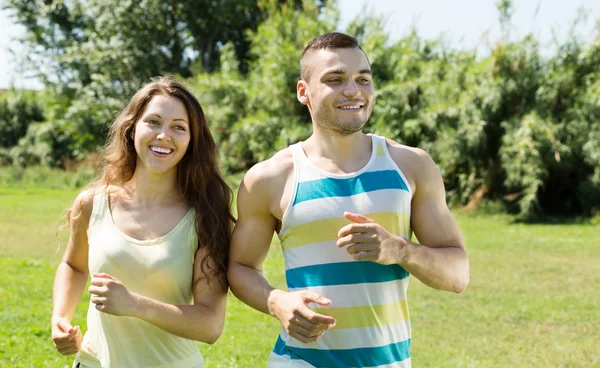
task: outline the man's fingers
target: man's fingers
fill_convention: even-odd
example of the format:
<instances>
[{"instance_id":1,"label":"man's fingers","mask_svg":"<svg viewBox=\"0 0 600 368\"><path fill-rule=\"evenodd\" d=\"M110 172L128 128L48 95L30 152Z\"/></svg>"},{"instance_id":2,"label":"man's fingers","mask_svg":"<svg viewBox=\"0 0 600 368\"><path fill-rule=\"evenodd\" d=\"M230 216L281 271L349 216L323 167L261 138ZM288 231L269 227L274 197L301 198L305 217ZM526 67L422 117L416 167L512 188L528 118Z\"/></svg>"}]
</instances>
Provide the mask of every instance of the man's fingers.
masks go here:
<instances>
[{"instance_id":1,"label":"man's fingers","mask_svg":"<svg viewBox=\"0 0 600 368\"><path fill-rule=\"evenodd\" d=\"M377 241L377 233L368 232L366 233L350 234L338 239L336 243L338 247L342 247L350 245L357 243L369 243Z\"/></svg>"},{"instance_id":2,"label":"man's fingers","mask_svg":"<svg viewBox=\"0 0 600 368\"><path fill-rule=\"evenodd\" d=\"M362 233L373 232L374 225L370 223L362 224L358 224L355 223L344 226L338 232L338 238L340 238L346 236L350 234L357 234Z\"/></svg>"},{"instance_id":3,"label":"man's fingers","mask_svg":"<svg viewBox=\"0 0 600 368\"><path fill-rule=\"evenodd\" d=\"M290 325L297 325L309 330L314 327L314 324L310 322L306 319L300 314L296 314L290 322Z\"/></svg>"},{"instance_id":4,"label":"man's fingers","mask_svg":"<svg viewBox=\"0 0 600 368\"><path fill-rule=\"evenodd\" d=\"M288 328L289 330L297 333L303 336L308 338L320 336L324 333L327 329L320 326L312 330L296 324L290 324Z\"/></svg>"},{"instance_id":5,"label":"man's fingers","mask_svg":"<svg viewBox=\"0 0 600 368\"><path fill-rule=\"evenodd\" d=\"M289 325L292 326L292 325L299 326L308 331L312 331L314 332L309 334L313 336L315 331L324 331L330 328L328 324L316 323L311 322L305 318L301 315L296 315L290 323ZM305 335L308 336L310 335Z\"/></svg>"},{"instance_id":6,"label":"man's fingers","mask_svg":"<svg viewBox=\"0 0 600 368\"><path fill-rule=\"evenodd\" d=\"M290 331L289 335L297 340L298 340L304 343L311 343L317 341L322 335L322 334L317 336L311 337L307 337L300 334L294 331Z\"/></svg>"},{"instance_id":7,"label":"man's fingers","mask_svg":"<svg viewBox=\"0 0 600 368\"><path fill-rule=\"evenodd\" d=\"M302 316L309 322L313 324L319 324L330 325L330 327L334 327L333 326L336 322L335 318L328 316L316 313L309 309L307 307L305 311L303 311Z\"/></svg>"},{"instance_id":8,"label":"man's fingers","mask_svg":"<svg viewBox=\"0 0 600 368\"><path fill-rule=\"evenodd\" d=\"M294 338L304 343L306 343L313 342L304 336L293 331L290 331L289 335Z\"/></svg>"},{"instance_id":9,"label":"man's fingers","mask_svg":"<svg viewBox=\"0 0 600 368\"><path fill-rule=\"evenodd\" d=\"M374 251L376 248L374 244L372 243L357 243L359 244L354 244L346 248L346 251L351 255L362 252Z\"/></svg>"},{"instance_id":10,"label":"man's fingers","mask_svg":"<svg viewBox=\"0 0 600 368\"><path fill-rule=\"evenodd\" d=\"M344 217L351 221L358 223L366 223L375 222L375 221L362 215L355 213L348 212L344 212Z\"/></svg>"},{"instance_id":11,"label":"man's fingers","mask_svg":"<svg viewBox=\"0 0 600 368\"><path fill-rule=\"evenodd\" d=\"M326 297L319 293L311 291L303 291L302 294L302 299L303 297L305 303L313 302L317 304L326 306L330 304L331 304L331 300L327 299Z\"/></svg>"},{"instance_id":12,"label":"man's fingers","mask_svg":"<svg viewBox=\"0 0 600 368\"><path fill-rule=\"evenodd\" d=\"M358 261L362 260L366 260L375 261L379 258L379 252L375 251L364 251L366 252L361 252L355 253L352 255L354 259Z\"/></svg>"}]
</instances>

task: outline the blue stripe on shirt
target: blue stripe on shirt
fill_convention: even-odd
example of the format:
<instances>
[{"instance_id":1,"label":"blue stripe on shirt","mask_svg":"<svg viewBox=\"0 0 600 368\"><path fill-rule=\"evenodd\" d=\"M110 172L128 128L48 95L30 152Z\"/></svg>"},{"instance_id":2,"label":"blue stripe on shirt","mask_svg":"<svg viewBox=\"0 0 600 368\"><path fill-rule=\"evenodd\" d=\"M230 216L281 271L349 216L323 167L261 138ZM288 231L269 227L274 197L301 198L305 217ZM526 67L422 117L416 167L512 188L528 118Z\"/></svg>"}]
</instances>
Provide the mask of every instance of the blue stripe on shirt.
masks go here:
<instances>
[{"instance_id":1,"label":"blue stripe on shirt","mask_svg":"<svg viewBox=\"0 0 600 368\"><path fill-rule=\"evenodd\" d=\"M298 360L303 360L317 367L369 367L389 364L402 361L410 357L410 339L403 341L382 346L350 349L336 349L326 350L302 348L286 346L285 342L279 336L273 351L276 355L288 355L291 359Z\"/></svg>"},{"instance_id":2,"label":"blue stripe on shirt","mask_svg":"<svg viewBox=\"0 0 600 368\"><path fill-rule=\"evenodd\" d=\"M330 178L321 179L302 182L298 183L297 193L293 205L306 201L323 198L336 197L347 197L359 194L378 190L393 189L400 189L408 192L409 190L407 185L397 171L393 170L383 170L379 171L367 172L361 174L356 177L344 179Z\"/></svg>"},{"instance_id":3,"label":"blue stripe on shirt","mask_svg":"<svg viewBox=\"0 0 600 368\"><path fill-rule=\"evenodd\" d=\"M375 283L391 281L405 278L409 276L408 272L398 265L383 265L369 261L353 261L351 262L331 263L307 266L290 269L286 271L286 277L288 288L300 288L320 286L341 285L367 283Z\"/></svg>"}]
</instances>

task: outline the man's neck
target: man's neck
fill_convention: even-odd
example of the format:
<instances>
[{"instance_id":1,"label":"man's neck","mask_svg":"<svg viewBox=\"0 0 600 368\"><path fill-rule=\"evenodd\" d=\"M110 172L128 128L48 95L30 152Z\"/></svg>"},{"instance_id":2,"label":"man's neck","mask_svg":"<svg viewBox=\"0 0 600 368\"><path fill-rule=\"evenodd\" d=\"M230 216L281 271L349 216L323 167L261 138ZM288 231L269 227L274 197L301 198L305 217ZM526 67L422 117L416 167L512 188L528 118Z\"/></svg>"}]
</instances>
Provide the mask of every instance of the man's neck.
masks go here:
<instances>
[{"instance_id":1,"label":"man's neck","mask_svg":"<svg viewBox=\"0 0 600 368\"><path fill-rule=\"evenodd\" d=\"M334 133L315 131L302 145L304 151L309 159L318 166L328 171L339 171L343 173L348 173L358 171L369 161L372 151L372 147L371 138L360 131L349 135L341 135Z\"/></svg>"}]
</instances>

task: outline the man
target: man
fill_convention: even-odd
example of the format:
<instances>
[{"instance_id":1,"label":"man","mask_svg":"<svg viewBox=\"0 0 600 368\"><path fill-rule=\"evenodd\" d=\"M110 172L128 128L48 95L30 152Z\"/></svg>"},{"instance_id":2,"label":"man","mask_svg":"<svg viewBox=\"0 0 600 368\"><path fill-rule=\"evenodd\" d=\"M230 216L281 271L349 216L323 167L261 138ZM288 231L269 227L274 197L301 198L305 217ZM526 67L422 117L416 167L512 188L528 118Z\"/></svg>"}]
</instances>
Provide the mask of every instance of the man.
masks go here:
<instances>
[{"instance_id":1,"label":"man","mask_svg":"<svg viewBox=\"0 0 600 368\"><path fill-rule=\"evenodd\" d=\"M340 33L331 33L317 37L308 44L301 59L301 79L297 84L297 99L308 108L312 118L313 133L309 139L291 146L249 169L240 187L238 198L238 219L233 235L228 275L232 291L241 300L252 307L277 318L283 327L269 360L270 367L312 366L325 367L410 367L410 328L406 298L409 273L431 287L461 293L469 282L469 264L461 234L446 204L443 182L435 164L423 150L401 145L381 137L361 133L375 101L369 60L354 38ZM262 275L262 268L274 231L278 233L284 254L288 291L273 289ZM421 244L410 241L413 231Z\"/></svg>"}]
</instances>

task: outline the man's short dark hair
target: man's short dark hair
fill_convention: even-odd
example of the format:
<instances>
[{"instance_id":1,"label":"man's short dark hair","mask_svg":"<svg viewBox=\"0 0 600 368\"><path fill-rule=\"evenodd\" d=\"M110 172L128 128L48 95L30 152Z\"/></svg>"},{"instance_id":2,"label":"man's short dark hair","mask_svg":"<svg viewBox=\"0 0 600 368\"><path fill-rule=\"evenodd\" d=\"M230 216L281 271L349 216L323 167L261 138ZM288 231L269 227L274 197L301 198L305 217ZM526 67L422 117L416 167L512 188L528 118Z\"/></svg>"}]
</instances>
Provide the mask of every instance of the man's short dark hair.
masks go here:
<instances>
[{"instance_id":1,"label":"man's short dark hair","mask_svg":"<svg viewBox=\"0 0 600 368\"><path fill-rule=\"evenodd\" d=\"M329 50L339 48L358 48L362 50L355 38L345 34L336 32L332 32L318 36L311 40L305 48L300 59L300 75L301 79L306 80L310 77L309 69L305 59L305 56L319 50Z\"/></svg>"}]
</instances>

